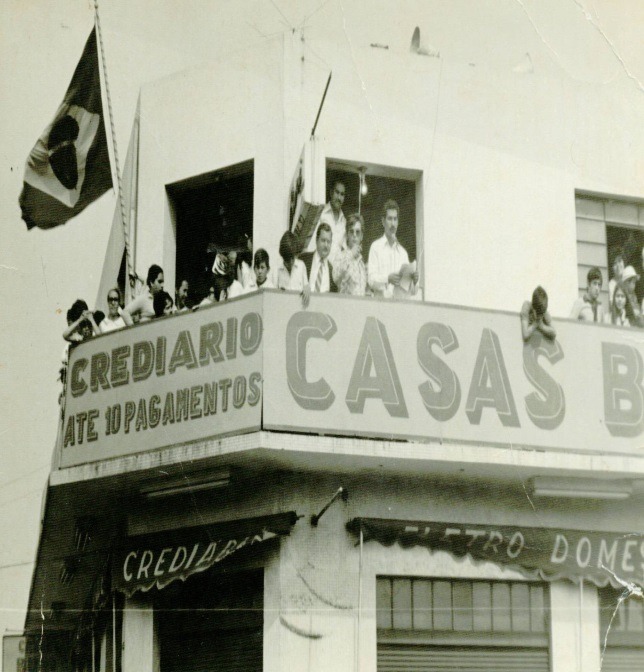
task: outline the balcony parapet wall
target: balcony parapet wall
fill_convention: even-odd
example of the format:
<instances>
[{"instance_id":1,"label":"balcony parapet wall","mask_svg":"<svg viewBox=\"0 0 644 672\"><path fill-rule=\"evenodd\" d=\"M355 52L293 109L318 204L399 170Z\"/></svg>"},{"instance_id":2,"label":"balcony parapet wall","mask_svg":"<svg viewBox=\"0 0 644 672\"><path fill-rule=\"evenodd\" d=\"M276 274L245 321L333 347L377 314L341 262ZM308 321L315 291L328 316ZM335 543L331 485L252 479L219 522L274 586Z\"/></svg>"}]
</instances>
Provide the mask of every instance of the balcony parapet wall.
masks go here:
<instances>
[{"instance_id":1,"label":"balcony parapet wall","mask_svg":"<svg viewBox=\"0 0 644 672\"><path fill-rule=\"evenodd\" d=\"M556 319L557 339L551 342L537 333L524 345L518 314L418 302L391 302L316 294L305 311L297 294L267 290L188 314L169 317L98 337L75 348L70 356L63 425L54 466L59 469L211 439L268 430L404 441L644 457L644 332Z\"/></svg>"}]
</instances>

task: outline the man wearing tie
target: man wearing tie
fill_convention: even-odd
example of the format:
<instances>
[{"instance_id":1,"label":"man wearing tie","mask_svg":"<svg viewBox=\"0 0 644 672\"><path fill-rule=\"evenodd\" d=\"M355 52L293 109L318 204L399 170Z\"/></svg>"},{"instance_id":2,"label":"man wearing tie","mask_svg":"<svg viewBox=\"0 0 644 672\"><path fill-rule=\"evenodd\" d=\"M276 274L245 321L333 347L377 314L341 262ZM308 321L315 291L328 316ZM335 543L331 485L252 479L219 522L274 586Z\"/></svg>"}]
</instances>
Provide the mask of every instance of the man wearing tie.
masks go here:
<instances>
[{"instance_id":1,"label":"man wearing tie","mask_svg":"<svg viewBox=\"0 0 644 672\"><path fill-rule=\"evenodd\" d=\"M328 223L322 222L319 226L316 233L316 248L314 252L305 252L300 255L300 260L305 264L311 292L321 293L334 292L338 291L337 287L333 279L333 268L328 256L332 247L332 230Z\"/></svg>"}]
</instances>

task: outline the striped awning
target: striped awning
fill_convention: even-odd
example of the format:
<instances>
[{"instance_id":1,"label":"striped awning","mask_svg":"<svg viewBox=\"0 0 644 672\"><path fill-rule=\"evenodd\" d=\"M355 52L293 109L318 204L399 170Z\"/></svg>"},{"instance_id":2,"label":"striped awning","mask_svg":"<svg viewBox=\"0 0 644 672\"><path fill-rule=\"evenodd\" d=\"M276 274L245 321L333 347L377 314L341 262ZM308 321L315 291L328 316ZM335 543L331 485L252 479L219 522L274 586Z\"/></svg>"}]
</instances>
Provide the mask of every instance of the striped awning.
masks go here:
<instances>
[{"instance_id":1,"label":"striped awning","mask_svg":"<svg viewBox=\"0 0 644 672\"><path fill-rule=\"evenodd\" d=\"M524 527L373 518L355 518L347 523L347 529L358 537L362 531L363 541L374 540L386 546L397 543L402 547L422 546L433 551L443 550L458 558L468 556L476 561L488 561L516 568L529 578L539 578L550 581L564 578L576 581L587 580L598 586L612 585L616 587L644 586L644 532L623 533Z\"/></svg>"},{"instance_id":2,"label":"striped awning","mask_svg":"<svg viewBox=\"0 0 644 672\"><path fill-rule=\"evenodd\" d=\"M202 572L240 552L282 535L288 535L299 516L293 511L267 516L228 521L212 525L187 528L127 538L124 544L115 551L112 564L112 588L130 596L138 591L147 591L154 587L161 589L177 579L184 580L194 574Z\"/></svg>"}]
</instances>

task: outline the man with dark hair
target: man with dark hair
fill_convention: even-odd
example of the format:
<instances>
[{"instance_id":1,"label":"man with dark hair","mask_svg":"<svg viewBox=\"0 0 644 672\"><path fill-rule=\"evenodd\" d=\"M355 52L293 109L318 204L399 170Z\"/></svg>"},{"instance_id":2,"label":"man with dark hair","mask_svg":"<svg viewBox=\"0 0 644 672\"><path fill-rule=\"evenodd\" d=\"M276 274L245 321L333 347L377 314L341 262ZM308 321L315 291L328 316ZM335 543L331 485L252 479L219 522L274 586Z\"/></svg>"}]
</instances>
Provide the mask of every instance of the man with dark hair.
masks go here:
<instances>
[{"instance_id":1,"label":"man with dark hair","mask_svg":"<svg viewBox=\"0 0 644 672\"><path fill-rule=\"evenodd\" d=\"M556 338L556 332L551 323L551 317L547 310L548 306L548 296L545 290L541 286L537 286L533 292L532 301L524 301L520 315L523 340L527 342L535 331L539 331L546 337L552 340Z\"/></svg>"},{"instance_id":2,"label":"man with dark hair","mask_svg":"<svg viewBox=\"0 0 644 672\"><path fill-rule=\"evenodd\" d=\"M188 301L189 287L189 281L186 279L182 279L177 285L176 289L175 298L175 304L177 312L184 312L189 310L191 306Z\"/></svg>"},{"instance_id":3,"label":"man with dark hair","mask_svg":"<svg viewBox=\"0 0 644 672\"><path fill-rule=\"evenodd\" d=\"M298 258L299 242L296 236L291 231L286 231L282 236L279 247L279 253L282 258L283 264L278 268L276 277L278 289L300 291L302 299L302 304L305 309L308 305L310 296L310 291L306 269L302 261Z\"/></svg>"},{"instance_id":4,"label":"man with dark hair","mask_svg":"<svg viewBox=\"0 0 644 672\"><path fill-rule=\"evenodd\" d=\"M330 261L333 261L344 245L346 222L342 209L346 192L345 184L341 180L337 179L333 183L329 195L329 200L322 211L318 224L307 246L306 252L314 253L317 246L317 234L321 224L326 223L330 228L332 232L332 246L329 256Z\"/></svg>"},{"instance_id":5,"label":"man with dark hair","mask_svg":"<svg viewBox=\"0 0 644 672\"><path fill-rule=\"evenodd\" d=\"M599 298L603 282L603 278L600 268L594 267L588 271L587 278L587 291L574 302L571 312L570 317L581 321L599 322L600 324L604 319L604 310Z\"/></svg>"},{"instance_id":6,"label":"man with dark hair","mask_svg":"<svg viewBox=\"0 0 644 672\"><path fill-rule=\"evenodd\" d=\"M320 293L337 292L337 287L333 279L333 266L329 260L329 256L332 246L332 242L333 236L331 228L326 222L321 222L317 229L316 240L316 249L314 253L306 252L300 255L301 260L304 264L306 268L309 287L312 292Z\"/></svg>"},{"instance_id":7,"label":"man with dark hair","mask_svg":"<svg viewBox=\"0 0 644 672\"><path fill-rule=\"evenodd\" d=\"M87 340L100 332L96 324L93 313L88 308L87 304L84 300L78 299L73 304L67 314L68 327L63 333L63 338L67 341L73 344Z\"/></svg>"},{"instance_id":8,"label":"man with dark hair","mask_svg":"<svg viewBox=\"0 0 644 672\"><path fill-rule=\"evenodd\" d=\"M384 203L382 221L384 235L372 243L369 253L368 262L368 282L375 296L383 298L405 298L414 297L417 293L418 273L414 265L410 265L407 252L397 240L396 236L399 222L399 207L396 201L389 199Z\"/></svg>"}]
</instances>

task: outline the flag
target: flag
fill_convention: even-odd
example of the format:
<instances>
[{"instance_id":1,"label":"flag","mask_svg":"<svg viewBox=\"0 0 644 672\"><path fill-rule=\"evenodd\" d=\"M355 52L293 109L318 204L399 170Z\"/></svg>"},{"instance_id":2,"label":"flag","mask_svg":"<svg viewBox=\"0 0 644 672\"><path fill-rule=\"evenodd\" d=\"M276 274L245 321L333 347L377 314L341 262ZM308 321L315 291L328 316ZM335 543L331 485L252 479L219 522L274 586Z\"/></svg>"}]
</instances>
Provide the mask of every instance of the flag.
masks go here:
<instances>
[{"instance_id":1,"label":"flag","mask_svg":"<svg viewBox=\"0 0 644 672\"><path fill-rule=\"evenodd\" d=\"M112 180L101 99L100 79L96 35L95 28L90 35L63 100L52 121L35 144L26 162L23 188L19 201L23 219L29 229L36 227L44 229L64 224L112 187Z\"/></svg>"}]
</instances>

